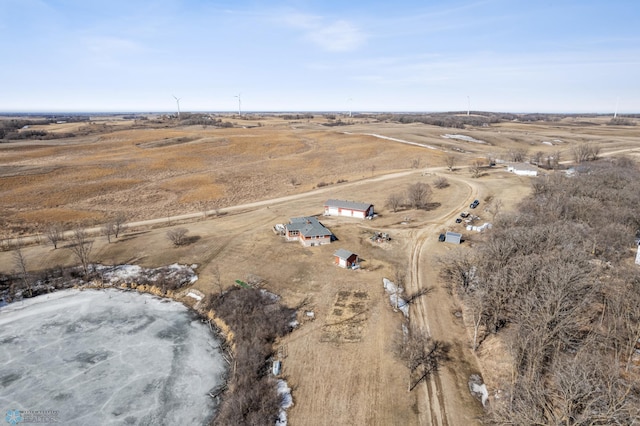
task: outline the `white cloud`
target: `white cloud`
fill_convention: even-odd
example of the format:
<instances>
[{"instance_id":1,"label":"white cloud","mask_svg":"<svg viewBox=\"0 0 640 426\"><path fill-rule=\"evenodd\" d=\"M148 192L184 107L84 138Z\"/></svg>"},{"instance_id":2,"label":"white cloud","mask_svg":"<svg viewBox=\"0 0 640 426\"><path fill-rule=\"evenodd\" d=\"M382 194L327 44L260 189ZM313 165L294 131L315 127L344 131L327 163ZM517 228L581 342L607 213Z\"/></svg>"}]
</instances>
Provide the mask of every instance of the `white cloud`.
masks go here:
<instances>
[{"instance_id":1,"label":"white cloud","mask_svg":"<svg viewBox=\"0 0 640 426\"><path fill-rule=\"evenodd\" d=\"M362 45L366 41L367 37L355 24L346 20L338 20L332 21L324 17L313 15L297 13L289 13L282 17L283 22L288 26L299 29L303 31L303 38L310 41L322 49L332 52L338 52L353 51Z\"/></svg>"},{"instance_id":2,"label":"white cloud","mask_svg":"<svg viewBox=\"0 0 640 426\"><path fill-rule=\"evenodd\" d=\"M341 20L311 31L307 34L307 38L322 48L329 51L350 51L354 50L364 43L367 37L352 24L346 21Z\"/></svg>"}]
</instances>

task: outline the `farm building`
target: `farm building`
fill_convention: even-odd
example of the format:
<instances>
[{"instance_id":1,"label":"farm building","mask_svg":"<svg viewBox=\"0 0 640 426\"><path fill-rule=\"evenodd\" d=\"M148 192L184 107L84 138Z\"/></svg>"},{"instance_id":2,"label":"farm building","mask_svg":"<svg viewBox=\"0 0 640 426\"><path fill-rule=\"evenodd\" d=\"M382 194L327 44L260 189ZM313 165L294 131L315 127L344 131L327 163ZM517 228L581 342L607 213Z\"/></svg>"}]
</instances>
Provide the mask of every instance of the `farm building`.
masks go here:
<instances>
[{"instance_id":1,"label":"farm building","mask_svg":"<svg viewBox=\"0 0 640 426\"><path fill-rule=\"evenodd\" d=\"M640 245L638 245L637 253L636 257L635 262L637 265L640 265Z\"/></svg>"},{"instance_id":2,"label":"farm building","mask_svg":"<svg viewBox=\"0 0 640 426\"><path fill-rule=\"evenodd\" d=\"M358 263L359 259L358 260L358 255L347 250L343 249L338 249L334 254L334 261L338 266L351 269L355 267Z\"/></svg>"},{"instance_id":3,"label":"farm building","mask_svg":"<svg viewBox=\"0 0 640 426\"><path fill-rule=\"evenodd\" d=\"M460 244L462 239L462 234L453 232L447 231L445 235L445 242L450 243L456 244Z\"/></svg>"},{"instance_id":4,"label":"farm building","mask_svg":"<svg viewBox=\"0 0 640 426\"><path fill-rule=\"evenodd\" d=\"M358 202L329 199L324 205L324 216L343 216L361 218L363 219L374 215L374 206L371 204Z\"/></svg>"},{"instance_id":5,"label":"farm building","mask_svg":"<svg viewBox=\"0 0 640 426\"><path fill-rule=\"evenodd\" d=\"M289 241L298 241L305 247L327 244L331 243L332 234L330 230L325 227L314 217L299 217L295 218L291 218L289 224L285 225L285 238Z\"/></svg>"},{"instance_id":6,"label":"farm building","mask_svg":"<svg viewBox=\"0 0 640 426\"><path fill-rule=\"evenodd\" d=\"M526 163L515 163L507 165L507 171L511 172L517 175L524 176L538 176L538 169L536 166Z\"/></svg>"}]
</instances>

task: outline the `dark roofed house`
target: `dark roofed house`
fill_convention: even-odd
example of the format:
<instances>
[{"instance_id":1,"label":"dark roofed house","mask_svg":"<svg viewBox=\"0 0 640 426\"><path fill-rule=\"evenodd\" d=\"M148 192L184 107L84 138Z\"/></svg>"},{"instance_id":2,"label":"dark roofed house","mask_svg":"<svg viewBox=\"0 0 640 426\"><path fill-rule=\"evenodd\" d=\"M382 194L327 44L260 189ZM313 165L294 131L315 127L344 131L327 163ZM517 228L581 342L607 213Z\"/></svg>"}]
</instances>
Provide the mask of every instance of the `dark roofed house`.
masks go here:
<instances>
[{"instance_id":1,"label":"dark roofed house","mask_svg":"<svg viewBox=\"0 0 640 426\"><path fill-rule=\"evenodd\" d=\"M332 232L325 227L314 217L298 217L296 218L291 218L289 224L285 225L285 236L288 241L300 241L303 246L307 247L331 243Z\"/></svg>"},{"instance_id":2,"label":"dark roofed house","mask_svg":"<svg viewBox=\"0 0 640 426\"><path fill-rule=\"evenodd\" d=\"M342 248L337 250L334 254L334 261L337 265L341 267L350 269L357 265L359 260L358 255Z\"/></svg>"},{"instance_id":3,"label":"dark roofed house","mask_svg":"<svg viewBox=\"0 0 640 426\"><path fill-rule=\"evenodd\" d=\"M330 199L324 203L324 216L341 216L354 217L363 219L374 215L374 204L340 200Z\"/></svg>"}]
</instances>

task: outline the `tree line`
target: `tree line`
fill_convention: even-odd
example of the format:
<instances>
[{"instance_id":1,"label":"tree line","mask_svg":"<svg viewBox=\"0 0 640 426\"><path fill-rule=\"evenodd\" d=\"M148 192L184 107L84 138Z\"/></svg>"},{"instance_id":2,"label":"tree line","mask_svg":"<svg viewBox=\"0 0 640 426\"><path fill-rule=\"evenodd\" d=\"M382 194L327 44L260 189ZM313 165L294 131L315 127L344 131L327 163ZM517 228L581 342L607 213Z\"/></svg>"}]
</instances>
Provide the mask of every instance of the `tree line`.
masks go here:
<instances>
[{"instance_id":1,"label":"tree line","mask_svg":"<svg viewBox=\"0 0 640 426\"><path fill-rule=\"evenodd\" d=\"M507 349L511 367L510 381L498 384L505 392L500 399L494 401L485 421L490 424L558 424L575 425L634 424L640 416L640 358L638 354L640 330L640 267L632 262L636 247L634 237L640 228L637 207L640 203L640 172L636 164L625 158L589 162L573 177L555 174L535 179L531 196L522 202L514 214L501 213L495 219L493 229L473 249L442 258L442 275L462 302L467 322L473 326L473 349L478 350L489 335L497 335Z\"/></svg>"}]
</instances>

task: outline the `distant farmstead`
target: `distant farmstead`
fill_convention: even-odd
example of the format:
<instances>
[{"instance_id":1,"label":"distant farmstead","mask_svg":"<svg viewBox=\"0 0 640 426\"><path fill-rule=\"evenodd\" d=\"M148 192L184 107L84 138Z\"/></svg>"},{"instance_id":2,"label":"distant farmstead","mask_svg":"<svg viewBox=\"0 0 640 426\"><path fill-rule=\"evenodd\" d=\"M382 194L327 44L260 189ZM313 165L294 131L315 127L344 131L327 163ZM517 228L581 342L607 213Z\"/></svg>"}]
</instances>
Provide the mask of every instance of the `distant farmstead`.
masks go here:
<instances>
[{"instance_id":1,"label":"distant farmstead","mask_svg":"<svg viewBox=\"0 0 640 426\"><path fill-rule=\"evenodd\" d=\"M285 229L284 234L287 241L299 241L303 246L307 247L327 244L331 244L332 232L320 223L316 217L298 217L296 218L291 218L290 223L284 226Z\"/></svg>"},{"instance_id":2,"label":"distant farmstead","mask_svg":"<svg viewBox=\"0 0 640 426\"><path fill-rule=\"evenodd\" d=\"M324 216L339 216L354 217L363 219L369 217L373 217L374 213L374 208L373 204L359 202L330 199L324 204Z\"/></svg>"},{"instance_id":3,"label":"distant farmstead","mask_svg":"<svg viewBox=\"0 0 640 426\"><path fill-rule=\"evenodd\" d=\"M342 248L337 250L334 254L334 263L343 268L354 269L358 264L359 258L358 260L358 255Z\"/></svg>"}]
</instances>

